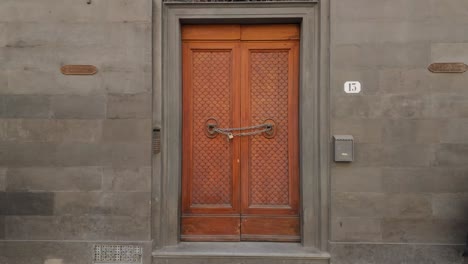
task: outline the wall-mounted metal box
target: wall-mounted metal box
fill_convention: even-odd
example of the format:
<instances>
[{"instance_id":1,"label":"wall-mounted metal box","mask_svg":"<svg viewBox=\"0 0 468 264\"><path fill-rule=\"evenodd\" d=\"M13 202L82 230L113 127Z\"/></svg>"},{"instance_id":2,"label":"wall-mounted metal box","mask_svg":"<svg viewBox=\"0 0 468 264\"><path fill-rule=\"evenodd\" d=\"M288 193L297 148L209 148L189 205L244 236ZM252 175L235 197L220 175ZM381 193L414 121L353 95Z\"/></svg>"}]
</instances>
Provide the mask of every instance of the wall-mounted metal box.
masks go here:
<instances>
[{"instance_id":1,"label":"wall-mounted metal box","mask_svg":"<svg viewBox=\"0 0 468 264\"><path fill-rule=\"evenodd\" d=\"M337 162L352 162L354 159L354 140L353 136L349 135L335 135L333 136L334 142L334 161Z\"/></svg>"}]
</instances>

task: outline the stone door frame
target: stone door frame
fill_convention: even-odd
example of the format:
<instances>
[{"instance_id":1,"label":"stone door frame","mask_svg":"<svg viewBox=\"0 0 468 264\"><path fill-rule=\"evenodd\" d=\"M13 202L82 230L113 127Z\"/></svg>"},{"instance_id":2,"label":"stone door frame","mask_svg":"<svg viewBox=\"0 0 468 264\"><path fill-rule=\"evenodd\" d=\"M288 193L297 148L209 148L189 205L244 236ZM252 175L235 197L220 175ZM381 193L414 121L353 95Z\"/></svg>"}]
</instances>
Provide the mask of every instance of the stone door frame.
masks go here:
<instances>
[{"instance_id":1,"label":"stone door frame","mask_svg":"<svg viewBox=\"0 0 468 264\"><path fill-rule=\"evenodd\" d=\"M155 248L178 245L180 238L181 192L182 122L182 82L181 25L193 23L230 23L245 24L268 23L297 23L301 24L299 107L300 143L301 229L302 245L326 251L329 237L329 159L330 155L329 112L329 0L296 2L198 3L163 2L154 0L153 5L153 126L161 128L161 154L153 155L152 194L152 236Z\"/></svg>"}]
</instances>

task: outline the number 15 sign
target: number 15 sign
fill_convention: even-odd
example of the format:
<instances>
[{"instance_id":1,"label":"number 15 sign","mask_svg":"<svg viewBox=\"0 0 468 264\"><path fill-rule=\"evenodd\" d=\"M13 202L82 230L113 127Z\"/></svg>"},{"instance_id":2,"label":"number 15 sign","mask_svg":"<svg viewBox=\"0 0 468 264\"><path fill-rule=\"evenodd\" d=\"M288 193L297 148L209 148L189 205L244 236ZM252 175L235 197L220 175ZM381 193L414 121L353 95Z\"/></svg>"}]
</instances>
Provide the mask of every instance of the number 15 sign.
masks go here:
<instances>
[{"instance_id":1,"label":"number 15 sign","mask_svg":"<svg viewBox=\"0 0 468 264\"><path fill-rule=\"evenodd\" d=\"M361 91L361 83L358 81L346 81L344 85L344 91L347 93L360 93Z\"/></svg>"}]
</instances>

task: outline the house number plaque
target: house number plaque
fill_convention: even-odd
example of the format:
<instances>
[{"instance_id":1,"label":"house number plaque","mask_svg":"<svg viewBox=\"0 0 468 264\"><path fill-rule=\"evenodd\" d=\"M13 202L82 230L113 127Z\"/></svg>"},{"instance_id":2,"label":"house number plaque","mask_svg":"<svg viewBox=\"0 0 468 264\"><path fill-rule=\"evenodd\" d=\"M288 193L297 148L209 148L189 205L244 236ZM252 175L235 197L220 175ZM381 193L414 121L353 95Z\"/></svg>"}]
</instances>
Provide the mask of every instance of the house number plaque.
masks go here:
<instances>
[{"instance_id":1,"label":"house number plaque","mask_svg":"<svg viewBox=\"0 0 468 264\"><path fill-rule=\"evenodd\" d=\"M95 66L91 65L65 65L61 67L61 70L62 74L67 75L93 75L97 73L97 69Z\"/></svg>"},{"instance_id":2,"label":"house number plaque","mask_svg":"<svg viewBox=\"0 0 468 264\"><path fill-rule=\"evenodd\" d=\"M433 72L434 73L463 73L467 71L468 69L468 65L467 65L463 63L433 63L428 67L429 71Z\"/></svg>"}]
</instances>

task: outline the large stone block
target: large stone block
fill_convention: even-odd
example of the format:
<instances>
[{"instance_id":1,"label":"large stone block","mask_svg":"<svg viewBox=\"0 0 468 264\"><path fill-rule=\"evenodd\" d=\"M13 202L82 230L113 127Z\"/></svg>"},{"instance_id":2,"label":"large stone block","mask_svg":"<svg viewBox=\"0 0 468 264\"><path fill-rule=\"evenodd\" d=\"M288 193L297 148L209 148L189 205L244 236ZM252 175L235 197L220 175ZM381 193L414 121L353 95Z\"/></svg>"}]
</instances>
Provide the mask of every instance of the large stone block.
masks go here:
<instances>
[{"instance_id":1,"label":"large stone block","mask_svg":"<svg viewBox=\"0 0 468 264\"><path fill-rule=\"evenodd\" d=\"M15 47L21 44L31 46L100 46L110 48L114 47L151 48L151 23L132 22L112 23L101 22L99 23L59 23L50 21L39 23L26 23L16 22L8 23L8 28L7 45L11 47ZM133 1L132 4L137 4L137 1ZM0 31L3 25L0 24Z\"/></svg>"},{"instance_id":2,"label":"large stone block","mask_svg":"<svg viewBox=\"0 0 468 264\"><path fill-rule=\"evenodd\" d=\"M382 193L371 193L333 192L331 196L331 214L332 218L343 217L381 217L385 215L386 208L385 207L385 199L387 199L386 195Z\"/></svg>"},{"instance_id":3,"label":"large stone block","mask_svg":"<svg viewBox=\"0 0 468 264\"><path fill-rule=\"evenodd\" d=\"M336 193L332 193L332 199L331 210L333 218L340 217L380 217L403 218L417 218L430 217L432 214L430 195L420 194L394 194L372 193L349 193Z\"/></svg>"},{"instance_id":4,"label":"large stone block","mask_svg":"<svg viewBox=\"0 0 468 264\"><path fill-rule=\"evenodd\" d=\"M446 124L441 131L440 136L441 137L440 141L443 143L451 143L468 144L468 133L465 132L468 131L468 120L464 119L453 119L447 121Z\"/></svg>"},{"instance_id":5,"label":"large stone block","mask_svg":"<svg viewBox=\"0 0 468 264\"><path fill-rule=\"evenodd\" d=\"M6 189L6 173L7 169L5 168L0 168L0 192L5 191Z\"/></svg>"},{"instance_id":6,"label":"large stone block","mask_svg":"<svg viewBox=\"0 0 468 264\"><path fill-rule=\"evenodd\" d=\"M433 217L440 219L461 219L468 220L468 193L448 194L433 194L432 199L432 205Z\"/></svg>"},{"instance_id":7,"label":"large stone block","mask_svg":"<svg viewBox=\"0 0 468 264\"><path fill-rule=\"evenodd\" d=\"M400 263L423 264L464 264L463 257L461 256L462 246L448 245L422 245L400 244L382 244L360 243L347 244L343 243L330 243L330 252L332 256L331 263L336 264L355 264L359 263L372 264L393 264Z\"/></svg>"},{"instance_id":8,"label":"large stone block","mask_svg":"<svg viewBox=\"0 0 468 264\"><path fill-rule=\"evenodd\" d=\"M425 68L412 68L408 69L404 68L403 69L397 68L395 69L391 68L389 69L383 69L379 70L379 85L380 89L383 94L411 94L422 93L426 94L432 86L432 76L430 72Z\"/></svg>"},{"instance_id":9,"label":"large stone block","mask_svg":"<svg viewBox=\"0 0 468 264\"><path fill-rule=\"evenodd\" d=\"M152 98L151 94L147 93L143 93L141 94L109 94L108 98L107 107L107 117L111 119L139 118L151 118Z\"/></svg>"},{"instance_id":10,"label":"large stone block","mask_svg":"<svg viewBox=\"0 0 468 264\"><path fill-rule=\"evenodd\" d=\"M465 166L468 159L468 144L441 144L437 146L435 154L435 165L440 166Z\"/></svg>"},{"instance_id":11,"label":"large stone block","mask_svg":"<svg viewBox=\"0 0 468 264\"><path fill-rule=\"evenodd\" d=\"M378 43L382 44L387 43L409 43L431 41L432 25L424 21L394 20L395 21L383 20L375 20L371 23L367 20L342 20L336 19L334 23L334 27L333 42L337 44L361 44Z\"/></svg>"},{"instance_id":12,"label":"large stone block","mask_svg":"<svg viewBox=\"0 0 468 264\"><path fill-rule=\"evenodd\" d=\"M122 94L145 93L150 93L152 89L152 74L149 70L137 71L117 71L120 69L108 69L111 71L106 71L102 72L103 85L106 91L113 94Z\"/></svg>"},{"instance_id":13,"label":"large stone block","mask_svg":"<svg viewBox=\"0 0 468 264\"><path fill-rule=\"evenodd\" d=\"M41 119L5 119L4 121L0 120L0 127L2 122L6 128L4 139L8 141L31 142L96 142L101 138L102 128L102 122L95 120L63 120Z\"/></svg>"},{"instance_id":14,"label":"large stone block","mask_svg":"<svg viewBox=\"0 0 468 264\"><path fill-rule=\"evenodd\" d=\"M151 167L129 168L124 168L108 167L104 169L103 184L103 190L108 191L120 192L127 191L132 191L149 192L151 189Z\"/></svg>"},{"instance_id":15,"label":"large stone block","mask_svg":"<svg viewBox=\"0 0 468 264\"><path fill-rule=\"evenodd\" d=\"M386 160L385 159L384 145L380 144L376 144L372 143L373 144L363 143L355 143L354 148L354 152L355 158L351 166L362 167L375 167L382 166Z\"/></svg>"},{"instance_id":16,"label":"large stone block","mask_svg":"<svg viewBox=\"0 0 468 264\"><path fill-rule=\"evenodd\" d=\"M92 259L91 257L92 247L90 243L82 242L84 243L76 242L66 242L62 241L58 242L47 242L25 241L9 241L7 242L0 242L0 249L3 245L4 251L0 251L0 255L6 259L4 263L27 264L69 264L73 263L80 264L84 264L91 263Z\"/></svg>"},{"instance_id":17,"label":"large stone block","mask_svg":"<svg viewBox=\"0 0 468 264\"><path fill-rule=\"evenodd\" d=\"M432 62L461 62L468 63L468 43L448 43L431 43L431 56Z\"/></svg>"},{"instance_id":18,"label":"large stone block","mask_svg":"<svg viewBox=\"0 0 468 264\"><path fill-rule=\"evenodd\" d=\"M3 215L38 215L45 216L53 214L54 206L54 193L40 193L18 192L8 192L6 193L2 193L1 197L2 197L4 201Z\"/></svg>"},{"instance_id":19,"label":"large stone block","mask_svg":"<svg viewBox=\"0 0 468 264\"><path fill-rule=\"evenodd\" d=\"M36 69L41 66L34 64L39 62L31 59L18 57L18 60L13 60L17 69L9 71L8 78L8 86L3 89L0 93L17 94L38 94L61 95L90 95L88 94L100 95L104 94L105 90L102 84L102 74L98 72L96 75L88 76L63 75L60 71L61 63L52 61L46 63L42 69ZM37 58L42 62L44 59ZM43 56L47 56L46 52ZM93 63L89 61L87 64ZM23 65L27 66L21 67Z\"/></svg>"},{"instance_id":20,"label":"large stone block","mask_svg":"<svg viewBox=\"0 0 468 264\"><path fill-rule=\"evenodd\" d=\"M0 242L0 259L1 261L3 256L6 261L1 263L28 264L88 264L93 262L93 254L95 242L63 241L10 241L6 242ZM143 246L143 262L141 263L148 264L152 262L150 260L151 256L151 242L128 242L124 243L118 242L109 242L108 244L124 244Z\"/></svg>"},{"instance_id":21,"label":"large stone block","mask_svg":"<svg viewBox=\"0 0 468 264\"><path fill-rule=\"evenodd\" d=\"M439 143L441 135L445 129L444 129L446 122L437 120L407 120L400 119L396 120L388 120L382 121L383 125L383 143L406 144L428 144Z\"/></svg>"},{"instance_id":22,"label":"large stone block","mask_svg":"<svg viewBox=\"0 0 468 264\"><path fill-rule=\"evenodd\" d=\"M384 145L384 153L382 163L384 165L396 167L411 166L430 166L434 164L434 153L435 151L433 145L425 144L395 144L391 145Z\"/></svg>"},{"instance_id":23,"label":"large stone block","mask_svg":"<svg viewBox=\"0 0 468 264\"><path fill-rule=\"evenodd\" d=\"M50 109L50 99L48 96L34 95L2 95L0 100L3 100L3 111L0 111L0 117L9 118L48 118L51 116Z\"/></svg>"},{"instance_id":24,"label":"large stone block","mask_svg":"<svg viewBox=\"0 0 468 264\"><path fill-rule=\"evenodd\" d=\"M122 167L149 166L151 158L151 147L149 144L133 143L113 143L99 144L77 143L64 143L60 144L40 143L33 142L31 143L22 143L0 142L0 166L22 167L31 166L42 166L46 167L57 166L61 167L74 166L98 166L102 165Z\"/></svg>"},{"instance_id":25,"label":"large stone block","mask_svg":"<svg viewBox=\"0 0 468 264\"><path fill-rule=\"evenodd\" d=\"M151 22L151 0L103 0L90 3L80 1L66 0L62 1L58 0L47 0L40 2L30 0L22 1L21 4L13 0L0 1L0 22L36 22L43 21L60 22L64 21L73 22L88 22L111 21L123 22L124 21L140 21Z\"/></svg>"},{"instance_id":26,"label":"large stone block","mask_svg":"<svg viewBox=\"0 0 468 264\"><path fill-rule=\"evenodd\" d=\"M55 200L54 215L73 215L77 216L84 215L101 215L124 216L146 217L149 218L150 214L150 193L130 192L110 193L92 192L94 193L82 192L61 192L55 194Z\"/></svg>"},{"instance_id":27,"label":"large stone block","mask_svg":"<svg viewBox=\"0 0 468 264\"><path fill-rule=\"evenodd\" d=\"M125 71L150 71L151 67L151 49L147 49L136 47L129 47L121 46L112 48L101 46L28 46L13 47L5 49L6 65L9 70L22 71L26 70L40 72L45 72L53 77L48 85L54 85L59 87L45 88L40 88L45 91L49 91L55 94L60 92L61 86L64 94L69 93L86 94L86 91L94 93L103 93L101 83L93 82L99 80L102 72L116 71L120 72ZM64 76L59 74L60 67L66 64L90 64L95 65L98 69L98 73L93 76ZM81 87L77 85L81 84L87 84L91 87ZM42 82L46 83L46 79L41 77ZM78 92L81 88L83 92ZM70 81L75 79L75 82Z\"/></svg>"},{"instance_id":28,"label":"large stone block","mask_svg":"<svg viewBox=\"0 0 468 264\"><path fill-rule=\"evenodd\" d=\"M120 240L129 241L136 240L140 241L145 240L149 240L150 232L150 221L147 217L123 216L85 216L6 216L6 239L15 240L116 240Z\"/></svg>"},{"instance_id":29,"label":"large stone block","mask_svg":"<svg viewBox=\"0 0 468 264\"><path fill-rule=\"evenodd\" d=\"M452 244L463 244L466 239L466 227L468 224L468 219L456 220L450 220L432 219L424 217L425 218L409 219L384 219L382 222L382 228L383 240L387 242L418 243Z\"/></svg>"},{"instance_id":30,"label":"large stone block","mask_svg":"<svg viewBox=\"0 0 468 264\"><path fill-rule=\"evenodd\" d=\"M374 20L397 21L408 21L425 20L431 16L431 7L426 0L414 0L410 2L403 0L397 0L383 3L370 0L359 0L351 2L332 2L333 19L350 21L361 20ZM353 13L349 11L353 9Z\"/></svg>"},{"instance_id":31,"label":"large stone block","mask_svg":"<svg viewBox=\"0 0 468 264\"><path fill-rule=\"evenodd\" d=\"M151 119L114 119L110 120L105 120L103 123L103 131L102 140L105 142L138 142L150 144L151 140L152 130L152 123Z\"/></svg>"},{"instance_id":32,"label":"large stone block","mask_svg":"<svg viewBox=\"0 0 468 264\"><path fill-rule=\"evenodd\" d=\"M54 118L83 119L96 119L105 118L106 112L106 96L53 96L51 100L51 106Z\"/></svg>"},{"instance_id":33,"label":"large stone block","mask_svg":"<svg viewBox=\"0 0 468 264\"><path fill-rule=\"evenodd\" d=\"M429 96L417 94L410 94L406 95L395 95L385 96L382 100L382 113L383 117L395 119L414 118L424 118L430 116L431 106L431 101Z\"/></svg>"},{"instance_id":34,"label":"large stone block","mask_svg":"<svg viewBox=\"0 0 468 264\"><path fill-rule=\"evenodd\" d=\"M430 117L435 118L452 118L450 119L459 118L468 118L468 95L458 94L432 94L429 101L431 106L430 113Z\"/></svg>"},{"instance_id":35,"label":"large stone block","mask_svg":"<svg viewBox=\"0 0 468 264\"><path fill-rule=\"evenodd\" d=\"M5 47L7 43L7 23L0 23L0 47Z\"/></svg>"},{"instance_id":36,"label":"large stone block","mask_svg":"<svg viewBox=\"0 0 468 264\"><path fill-rule=\"evenodd\" d=\"M392 193L430 193L434 191L435 187L434 176L438 171L433 168L383 168L383 188L385 192Z\"/></svg>"},{"instance_id":37,"label":"large stone block","mask_svg":"<svg viewBox=\"0 0 468 264\"><path fill-rule=\"evenodd\" d=\"M96 191L101 189L102 175L102 168L98 167L28 167L26 168L9 168L7 172L7 180L6 182L8 191Z\"/></svg>"},{"instance_id":38,"label":"large stone block","mask_svg":"<svg viewBox=\"0 0 468 264\"><path fill-rule=\"evenodd\" d=\"M332 58L332 66L341 69L363 68L388 67L407 67L420 68L427 67L429 60L430 44L425 42L401 43L387 43L381 44L345 44L332 46L331 52L335 55Z\"/></svg>"},{"instance_id":39,"label":"large stone block","mask_svg":"<svg viewBox=\"0 0 468 264\"><path fill-rule=\"evenodd\" d=\"M382 192L383 188L382 183L382 168L363 168L343 167L337 166L331 168L331 190L338 192Z\"/></svg>"},{"instance_id":40,"label":"large stone block","mask_svg":"<svg viewBox=\"0 0 468 264\"><path fill-rule=\"evenodd\" d=\"M434 192L447 193L468 193L468 168L459 168L453 169L443 168L439 168L434 176Z\"/></svg>"},{"instance_id":41,"label":"large stone block","mask_svg":"<svg viewBox=\"0 0 468 264\"><path fill-rule=\"evenodd\" d=\"M380 223L381 219L376 218L347 217L343 218L340 217L332 220L331 231L331 241L338 241L342 242L347 241L351 242L354 241L358 242L363 241L372 241L377 242L382 240L382 237Z\"/></svg>"},{"instance_id":42,"label":"large stone block","mask_svg":"<svg viewBox=\"0 0 468 264\"><path fill-rule=\"evenodd\" d=\"M3 239L4 239L5 235L5 225L4 216L0 216L0 240ZM2 253L0 253L0 260L1 262L1 257ZM2 252L1 249L1 245L0 248L0 252ZM1 201L0 204L1 206Z\"/></svg>"},{"instance_id":43,"label":"large stone block","mask_svg":"<svg viewBox=\"0 0 468 264\"><path fill-rule=\"evenodd\" d=\"M381 116L381 98L378 96L360 96L358 95L354 96L339 96L333 98L332 105L332 113L333 117L338 118L377 118Z\"/></svg>"}]
</instances>

